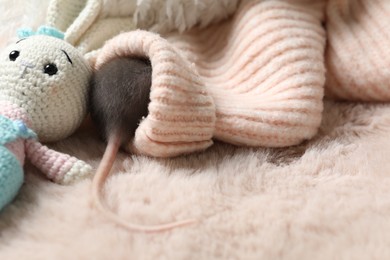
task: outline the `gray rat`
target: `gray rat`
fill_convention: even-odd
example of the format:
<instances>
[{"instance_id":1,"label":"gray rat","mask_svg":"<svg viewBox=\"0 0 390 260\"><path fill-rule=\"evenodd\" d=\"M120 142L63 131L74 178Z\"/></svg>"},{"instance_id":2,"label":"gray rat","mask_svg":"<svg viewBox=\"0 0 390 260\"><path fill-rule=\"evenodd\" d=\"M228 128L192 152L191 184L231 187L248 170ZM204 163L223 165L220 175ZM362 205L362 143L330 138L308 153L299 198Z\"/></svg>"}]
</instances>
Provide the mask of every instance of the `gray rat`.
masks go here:
<instances>
[{"instance_id":1,"label":"gray rat","mask_svg":"<svg viewBox=\"0 0 390 260\"><path fill-rule=\"evenodd\" d=\"M93 194L93 201L99 210L114 222L132 231L155 232L167 230L184 225L193 223L195 220L187 220L163 225L151 226L145 226L128 223L107 209L101 202L100 193L105 181L109 174L115 160L116 155L120 147L128 144L134 136L136 130L141 119L147 116L148 112L149 97L152 81L152 67L148 59L139 57L120 57L112 60L106 63L98 70L94 72L91 80L90 95L90 105L91 119L96 125L102 137L108 144L101 163L98 168L94 178L92 190Z\"/></svg>"},{"instance_id":2,"label":"gray rat","mask_svg":"<svg viewBox=\"0 0 390 260\"><path fill-rule=\"evenodd\" d=\"M151 86L152 68L149 60L142 58L117 58L105 64L98 70L94 74L91 81L90 102L90 107L91 117L97 126L102 137L108 142L111 134L116 135L120 138L121 145L128 144L134 135L140 120L148 114L149 95Z\"/></svg>"}]
</instances>

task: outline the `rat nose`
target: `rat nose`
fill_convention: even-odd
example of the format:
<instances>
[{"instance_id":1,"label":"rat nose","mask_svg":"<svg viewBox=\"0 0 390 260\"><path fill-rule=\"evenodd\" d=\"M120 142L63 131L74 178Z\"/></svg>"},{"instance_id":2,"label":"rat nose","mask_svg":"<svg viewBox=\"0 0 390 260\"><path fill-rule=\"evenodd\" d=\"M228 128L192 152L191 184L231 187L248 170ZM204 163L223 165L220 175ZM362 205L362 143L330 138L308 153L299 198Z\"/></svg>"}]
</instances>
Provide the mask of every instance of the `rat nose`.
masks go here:
<instances>
[{"instance_id":1,"label":"rat nose","mask_svg":"<svg viewBox=\"0 0 390 260\"><path fill-rule=\"evenodd\" d=\"M21 60L20 63L21 67L22 65L22 70L20 76L20 78L23 78L25 73L26 73L27 68L31 68L30 69L35 67L35 65L30 62L29 62L25 60Z\"/></svg>"}]
</instances>

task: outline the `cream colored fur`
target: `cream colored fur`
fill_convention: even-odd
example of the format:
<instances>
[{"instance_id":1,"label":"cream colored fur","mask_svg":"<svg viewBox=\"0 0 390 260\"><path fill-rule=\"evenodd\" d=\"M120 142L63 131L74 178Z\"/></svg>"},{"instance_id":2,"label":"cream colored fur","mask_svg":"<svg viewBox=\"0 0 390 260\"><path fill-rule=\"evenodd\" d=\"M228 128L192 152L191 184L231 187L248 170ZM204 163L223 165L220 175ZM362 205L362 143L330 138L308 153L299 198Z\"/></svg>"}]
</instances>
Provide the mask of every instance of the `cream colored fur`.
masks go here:
<instances>
[{"instance_id":1,"label":"cream colored fur","mask_svg":"<svg viewBox=\"0 0 390 260\"><path fill-rule=\"evenodd\" d=\"M103 4L102 13L102 17L111 17L126 16L134 14L134 22L138 27L158 32L165 32L174 30L178 30L182 32L191 28L197 25L204 27L208 25L222 20L233 14L241 0L165 0L102 0Z\"/></svg>"},{"instance_id":2,"label":"cream colored fur","mask_svg":"<svg viewBox=\"0 0 390 260\"><path fill-rule=\"evenodd\" d=\"M390 206L389 188L390 184L390 137L390 105L370 105L326 102L324 121L319 134L315 139L303 145L286 149L255 149L239 148L219 143L204 153L173 159L154 159L141 156L129 156L122 153L118 158L114 176L108 182L106 194L107 202L123 219L142 224L156 224L195 217L200 220L199 224L160 234L130 233L108 221L91 208L89 193L91 186L90 180L66 187L50 183L29 167L27 171L27 183L14 203L0 214L0 259L221 259L388 259L390 252L389 220ZM96 166L101 158L104 146L91 131L83 131L70 138L55 145L56 149L72 154Z\"/></svg>"},{"instance_id":3,"label":"cream colored fur","mask_svg":"<svg viewBox=\"0 0 390 260\"><path fill-rule=\"evenodd\" d=\"M26 183L16 201L0 214L0 259L221 259L390 259L390 220L390 159L390 104L368 104L326 101L323 122L318 135L311 141L296 147L281 149L256 149L238 148L220 143L203 153L172 159L155 159L139 156L119 155L114 175L108 184L106 195L108 204L123 218L143 224L154 224L195 217L200 220L199 224L160 234L131 233L115 226L92 209L89 201L90 179L71 186L59 186L41 178L36 170L28 166ZM52 146L57 149L72 154L97 166L102 154L104 146L90 129L84 128L75 135ZM12 22L2 15L1 40L13 30ZM0 0L0 8L9 8L10 1ZM14 10L9 18L16 17L24 10ZM22 0L16 0L14 5L21 7Z\"/></svg>"}]
</instances>

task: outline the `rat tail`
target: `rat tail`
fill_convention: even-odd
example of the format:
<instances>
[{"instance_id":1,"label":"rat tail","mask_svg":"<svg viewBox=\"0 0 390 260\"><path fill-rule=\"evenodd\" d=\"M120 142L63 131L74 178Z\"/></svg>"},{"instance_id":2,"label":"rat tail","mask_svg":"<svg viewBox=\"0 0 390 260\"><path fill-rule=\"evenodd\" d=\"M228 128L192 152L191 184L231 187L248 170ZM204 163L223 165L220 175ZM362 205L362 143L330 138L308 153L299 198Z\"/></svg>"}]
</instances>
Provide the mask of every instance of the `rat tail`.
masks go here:
<instances>
[{"instance_id":1,"label":"rat tail","mask_svg":"<svg viewBox=\"0 0 390 260\"><path fill-rule=\"evenodd\" d=\"M196 222L196 220L192 219L170 223L159 225L148 226L129 223L125 221L116 215L106 207L103 203L101 196L101 192L103 189L104 184L110 172L115 160L118 151L121 143L120 135L115 134L110 137L108 141L108 145L106 149L101 162L93 179L92 186L92 201L94 206L106 217L118 225L130 231L146 232L150 233L155 232L160 232L187 225L192 224Z\"/></svg>"}]
</instances>

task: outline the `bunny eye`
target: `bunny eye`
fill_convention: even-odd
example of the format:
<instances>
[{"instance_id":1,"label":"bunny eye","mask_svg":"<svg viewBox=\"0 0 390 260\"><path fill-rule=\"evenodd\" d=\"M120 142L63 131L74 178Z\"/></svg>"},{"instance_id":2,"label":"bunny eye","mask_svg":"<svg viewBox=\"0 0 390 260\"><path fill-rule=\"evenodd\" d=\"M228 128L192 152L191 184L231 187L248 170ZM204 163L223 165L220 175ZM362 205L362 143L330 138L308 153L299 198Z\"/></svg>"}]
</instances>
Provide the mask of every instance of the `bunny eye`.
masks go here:
<instances>
[{"instance_id":1,"label":"bunny eye","mask_svg":"<svg viewBox=\"0 0 390 260\"><path fill-rule=\"evenodd\" d=\"M14 50L12 51L11 51L9 55L9 59L12 61L15 61L19 56L20 52L15 50Z\"/></svg>"},{"instance_id":2,"label":"bunny eye","mask_svg":"<svg viewBox=\"0 0 390 260\"><path fill-rule=\"evenodd\" d=\"M44 73L48 74L50 76L55 75L58 71L58 69L56 65L52 63L48 63L50 64L46 64L44 67Z\"/></svg>"}]
</instances>

